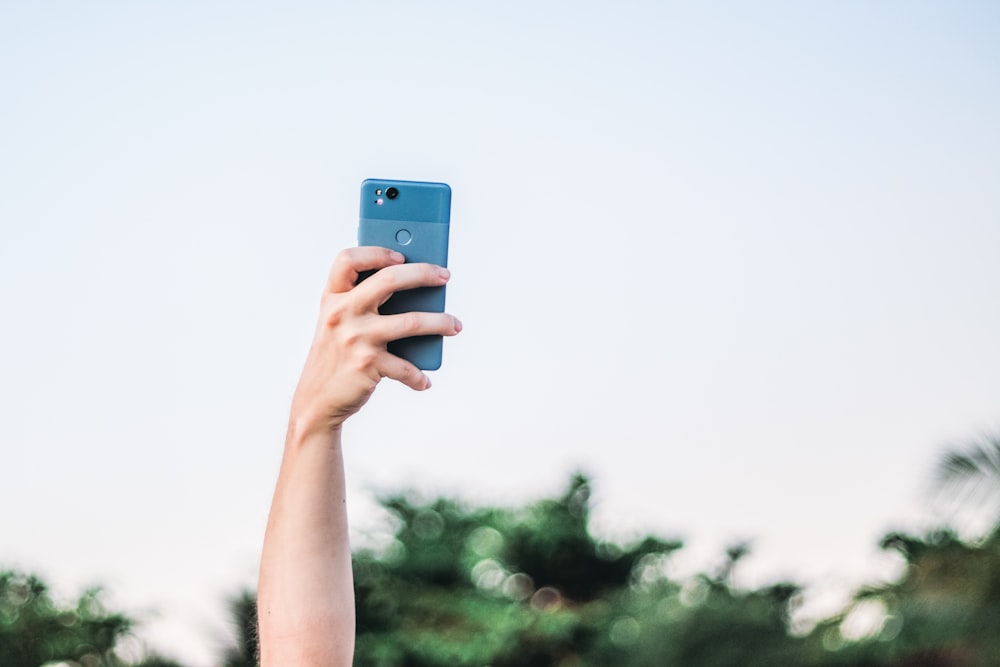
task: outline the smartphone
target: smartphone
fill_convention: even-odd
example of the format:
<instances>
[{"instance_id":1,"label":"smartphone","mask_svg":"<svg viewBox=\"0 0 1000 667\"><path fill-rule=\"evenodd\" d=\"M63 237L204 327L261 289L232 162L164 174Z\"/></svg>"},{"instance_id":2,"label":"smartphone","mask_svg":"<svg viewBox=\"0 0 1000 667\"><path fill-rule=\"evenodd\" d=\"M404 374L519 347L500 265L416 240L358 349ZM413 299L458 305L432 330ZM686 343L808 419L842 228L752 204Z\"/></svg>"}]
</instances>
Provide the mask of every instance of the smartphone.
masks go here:
<instances>
[{"instance_id":1,"label":"smartphone","mask_svg":"<svg viewBox=\"0 0 1000 667\"><path fill-rule=\"evenodd\" d=\"M447 267L450 221L451 189L447 184L441 183L372 179L362 182L358 239L359 245L385 247L401 252L408 262L425 262ZM393 341L388 344L388 351L407 360L422 370L438 370L442 364L443 336L418 336ZM395 314L414 311L429 312L443 312L445 304L445 286L413 289L395 293L378 311L382 314Z\"/></svg>"}]
</instances>

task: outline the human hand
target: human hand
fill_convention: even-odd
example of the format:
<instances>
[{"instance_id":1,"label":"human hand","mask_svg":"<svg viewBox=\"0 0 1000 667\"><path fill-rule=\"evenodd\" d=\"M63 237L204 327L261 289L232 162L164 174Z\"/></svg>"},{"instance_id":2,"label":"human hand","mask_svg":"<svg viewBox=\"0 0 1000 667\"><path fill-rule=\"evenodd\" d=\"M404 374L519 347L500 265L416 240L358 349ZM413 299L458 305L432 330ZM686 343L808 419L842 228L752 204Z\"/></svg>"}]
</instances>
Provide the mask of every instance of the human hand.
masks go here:
<instances>
[{"instance_id":1,"label":"human hand","mask_svg":"<svg viewBox=\"0 0 1000 667\"><path fill-rule=\"evenodd\" d=\"M461 322L449 314L413 312L393 315L380 315L377 310L394 292L420 287L442 286L448 282L450 273L447 269L429 264L404 264L404 256L388 249L368 246L348 249L339 253L334 262L321 301L320 316L313 342L292 403L291 425L301 435L317 431L336 431L345 420L364 406L382 377L395 379L416 390L425 390L431 385L428 377L411 363L388 352L385 345L390 341L417 335L454 335L461 331ZM358 285L359 272L379 270Z\"/></svg>"}]
</instances>

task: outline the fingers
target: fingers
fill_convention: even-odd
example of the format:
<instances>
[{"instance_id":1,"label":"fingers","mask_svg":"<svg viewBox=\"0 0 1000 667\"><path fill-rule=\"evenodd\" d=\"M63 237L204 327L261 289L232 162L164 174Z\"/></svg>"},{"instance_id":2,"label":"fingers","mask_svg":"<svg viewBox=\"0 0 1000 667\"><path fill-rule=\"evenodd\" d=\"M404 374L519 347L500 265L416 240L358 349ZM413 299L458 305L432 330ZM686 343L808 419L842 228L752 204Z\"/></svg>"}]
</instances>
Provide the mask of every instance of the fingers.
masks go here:
<instances>
[{"instance_id":1,"label":"fingers","mask_svg":"<svg viewBox=\"0 0 1000 667\"><path fill-rule=\"evenodd\" d=\"M324 339L337 329L336 334L327 339L334 356L363 354L367 360L363 364L369 372L376 370L379 376L394 379L416 390L430 388L430 379L412 363L387 351L386 344L392 341L415 336L433 335L452 336L462 331L462 323L450 314L435 312L412 312L381 316L377 311L394 293L421 287L441 287L448 282L451 273L445 268L426 263L407 264L400 253L382 247L365 246L343 250L337 256L330 270L321 319L326 326L319 328L317 335ZM377 271L359 283L359 273Z\"/></svg>"},{"instance_id":2,"label":"fingers","mask_svg":"<svg viewBox=\"0 0 1000 667\"><path fill-rule=\"evenodd\" d=\"M424 263L416 263L388 267L369 278L355 288L359 304L362 308L371 309L376 308L384 303L396 292L421 287L434 287L446 285L450 277L450 272L446 268Z\"/></svg>"},{"instance_id":3,"label":"fingers","mask_svg":"<svg viewBox=\"0 0 1000 667\"><path fill-rule=\"evenodd\" d=\"M381 316L375 319L376 324L371 333L373 339L380 344L413 336L430 335L452 336L458 334L462 329L462 323L454 316L444 313L410 312L401 314Z\"/></svg>"},{"instance_id":4,"label":"fingers","mask_svg":"<svg viewBox=\"0 0 1000 667\"><path fill-rule=\"evenodd\" d=\"M430 387L431 383L428 377L411 363L384 350L379 356L377 363L381 376L396 380L415 390L421 391Z\"/></svg>"},{"instance_id":5,"label":"fingers","mask_svg":"<svg viewBox=\"0 0 1000 667\"><path fill-rule=\"evenodd\" d=\"M354 288L357 282L359 273L363 271L375 270L402 263L406 260L402 254L388 249L374 246L363 246L342 250L336 257L331 268L327 284L327 291L335 293L347 292Z\"/></svg>"}]
</instances>

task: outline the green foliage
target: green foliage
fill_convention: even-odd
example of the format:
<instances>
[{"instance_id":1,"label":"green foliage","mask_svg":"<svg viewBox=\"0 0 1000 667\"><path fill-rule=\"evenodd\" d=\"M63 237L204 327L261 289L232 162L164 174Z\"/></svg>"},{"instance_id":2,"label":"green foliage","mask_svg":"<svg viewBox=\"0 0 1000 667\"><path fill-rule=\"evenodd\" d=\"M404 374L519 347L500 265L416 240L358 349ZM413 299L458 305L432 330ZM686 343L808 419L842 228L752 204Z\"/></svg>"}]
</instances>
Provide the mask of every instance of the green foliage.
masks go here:
<instances>
[{"instance_id":1,"label":"green foliage","mask_svg":"<svg viewBox=\"0 0 1000 667\"><path fill-rule=\"evenodd\" d=\"M900 553L907 565L899 581L861 590L848 608L803 635L789 631L800 588L795 583L779 583L752 590L737 588L734 574L750 551L747 543L730 546L723 565L713 572L678 581L667 576L666 564L682 543L650 536L628 545L603 542L590 533L590 480L575 474L562 494L521 508L475 508L445 497L422 502L400 494L380 501L396 520L383 548L355 553L354 564L358 630L355 665L359 667L593 667L700 667L794 665L805 667L975 667L1000 664L1000 534L996 529L975 543L965 542L948 529L921 536L893 533L883 538L882 547ZM0 575L0 667L34 667L60 660L74 667L127 667L115 652L116 643L132 629L131 619L103 608L97 591L86 592L74 605L58 606L38 578L9 571ZM253 667L257 654L255 594L245 591L230 601L230 614L236 628L234 644L221 657L222 667ZM993 488L995 451L981 448L946 459L948 485L975 484L985 498L1000 491ZM152 657L133 667L181 667L167 659Z\"/></svg>"},{"instance_id":2,"label":"green foliage","mask_svg":"<svg viewBox=\"0 0 1000 667\"><path fill-rule=\"evenodd\" d=\"M654 541L599 557L601 550L585 530L589 508L586 498L587 479L577 476L562 499L540 502L523 513L493 508L474 511L449 498L421 504L401 496L385 498L382 505L396 516L397 524L390 547L382 553L358 553L354 560L358 626L356 665L549 665L579 657L580 647L588 645L594 630L591 610L584 604L594 591L626 585L633 561L656 550L661 543ZM575 549L583 566L560 571L551 566Z\"/></svg>"},{"instance_id":3,"label":"green foliage","mask_svg":"<svg viewBox=\"0 0 1000 667\"><path fill-rule=\"evenodd\" d=\"M123 614L107 611L100 599L100 592L97 588L85 592L74 604L60 605L53 600L45 583L35 576L12 571L1 571L0 576L0 664L4 667L37 667L50 663L63 663L76 667L125 667L126 663L115 653L116 644L128 634L134 625L133 621ZM181 667L176 663L153 655L133 667Z\"/></svg>"},{"instance_id":4,"label":"green foliage","mask_svg":"<svg viewBox=\"0 0 1000 667\"><path fill-rule=\"evenodd\" d=\"M0 665L7 667L36 667L50 661L86 662L94 667L115 666L122 664L113 653L117 640L128 632L133 624L125 616L106 612L99 600L99 590L85 592L74 605L58 606L52 599L45 584L39 579L33 576L7 571L0 573Z\"/></svg>"},{"instance_id":5,"label":"green foliage","mask_svg":"<svg viewBox=\"0 0 1000 667\"><path fill-rule=\"evenodd\" d=\"M958 508L988 521L985 532L989 535L1000 532L1000 435L993 435L972 442L962 449L948 452L944 455L938 465L936 482L938 489L943 496L958 504Z\"/></svg>"},{"instance_id":6,"label":"green foliage","mask_svg":"<svg viewBox=\"0 0 1000 667\"><path fill-rule=\"evenodd\" d=\"M226 650L223 657L223 667L257 667L259 651L257 628L256 594L251 591L243 591L229 601L230 620L233 624L235 633L235 645Z\"/></svg>"},{"instance_id":7,"label":"green foliage","mask_svg":"<svg viewBox=\"0 0 1000 667\"><path fill-rule=\"evenodd\" d=\"M651 537L631 546L601 543L588 532L590 480L577 474L563 494L519 510L489 508L471 509L450 498L421 503L397 495L382 502L398 521L388 549L356 554L355 569L359 621L356 666L389 667L548 665L583 667L614 665L633 667L776 665L879 667L914 665L974 666L995 664L1000 651L1000 551L996 536L978 545L965 544L947 530L922 537L892 533L882 544L903 554L909 564L901 581L861 591L854 605L801 637L790 633L791 616L800 591L794 583L780 583L749 591L735 587L733 573L750 550L746 543L728 548L726 563L714 573L678 582L665 577L663 565L681 543ZM869 632L847 631L852 616L864 603L883 613Z\"/></svg>"},{"instance_id":8,"label":"green foliage","mask_svg":"<svg viewBox=\"0 0 1000 667\"><path fill-rule=\"evenodd\" d=\"M513 570L527 573L538 586L551 586L570 599L578 601L596 600L604 593L624 586L637 562L644 556L654 554L665 555L683 546L679 541L665 541L650 537L630 548L595 541L588 529L589 516L590 482L584 475L577 474L572 477L567 491L557 500L544 500L529 508L525 519L505 525L508 545L503 554Z\"/></svg>"},{"instance_id":9,"label":"green foliage","mask_svg":"<svg viewBox=\"0 0 1000 667\"><path fill-rule=\"evenodd\" d=\"M182 667L181 664L166 658L158 656L154 656L145 659L132 667Z\"/></svg>"},{"instance_id":10,"label":"green foliage","mask_svg":"<svg viewBox=\"0 0 1000 667\"><path fill-rule=\"evenodd\" d=\"M791 597L797 593L796 587L784 584L748 592L735 591L722 581L705 577L699 577L680 586L670 581L661 581L647 588L632 588L622 594L610 608L612 612L601 631L602 640L592 652L588 665L625 665L639 667L699 665L703 666L803 664L803 642L788 635L788 613Z\"/></svg>"},{"instance_id":11,"label":"green foliage","mask_svg":"<svg viewBox=\"0 0 1000 667\"><path fill-rule=\"evenodd\" d=\"M937 530L921 538L895 532L883 538L882 547L901 553L908 563L905 572L899 582L863 589L858 593L853 608L818 625L810 637L831 649L823 665L937 665L957 667L996 665L1000 650L1000 540L994 537L977 546L964 543L948 530ZM882 609L882 620L869 636L852 643L845 640L839 631L845 619L858 606L874 602Z\"/></svg>"},{"instance_id":12,"label":"green foliage","mask_svg":"<svg viewBox=\"0 0 1000 667\"><path fill-rule=\"evenodd\" d=\"M991 485L994 492L1000 491L1000 436L987 436L981 440L970 444L960 451L952 451L945 454L938 468L938 480L940 484L945 485L954 483L961 484L982 480Z\"/></svg>"},{"instance_id":13,"label":"green foliage","mask_svg":"<svg viewBox=\"0 0 1000 667\"><path fill-rule=\"evenodd\" d=\"M972 545L962 542L948 531L937 531L920 540L892 534L882 542L885 547L899 550L907 559L909 567L901 581L885 590L867 593L883 600L898 629L892 644L893 653L926 653L937 648L946 648L956 656L960 655L966 664L982 665L995 664L1000 652L1000 537L995 535L980 545Z\"/></svg>"},{"instance_id":14,"label":"green foliage","mask_svg":"<svg viewBox=\"0 0 1000 667\"><path fill-rule=\"evenodd\" d=\"M576 474L559 498L542 500L522 510L469 509L448 498L422 504L398 495L382 500L398 521L390 547L381 553L359 553L355 559L358 634L356 666L568 665L729 665L747 649L764 656L759 663L743 660L742 664L768 664L767 659L792 656L799 643L788 636L789 601L798 589L788 584L749 593L734 592L727 583L737 560L748 552L745 544L730 549L730 560L717 577L697 579L694 593L663 577L663 565L681 543L649 537L634 545L609 544L596 539L589 531L590 481Z\"/></svg>"}]
</instances>

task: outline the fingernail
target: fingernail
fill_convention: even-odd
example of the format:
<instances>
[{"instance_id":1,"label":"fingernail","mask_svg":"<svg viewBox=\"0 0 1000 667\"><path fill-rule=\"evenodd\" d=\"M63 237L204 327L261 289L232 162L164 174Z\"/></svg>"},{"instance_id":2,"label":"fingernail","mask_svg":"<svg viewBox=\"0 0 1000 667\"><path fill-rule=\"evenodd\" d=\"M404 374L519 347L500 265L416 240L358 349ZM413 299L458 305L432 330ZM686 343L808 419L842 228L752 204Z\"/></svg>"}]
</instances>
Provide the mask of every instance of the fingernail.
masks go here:
<instances>
[{"instance_id":1,"label":"fingernail","mask_svg":"<svg viewBox=\"0 0 1000 667\"><path fill-rule=\"evenodd\" d=\"M406 261L404 255L396 251L390 251L390 257L393 261L400 262Z\"/></svg>"},{"instance_id":2,"label":"fingernail","mask_svg":"<svg viewBox=\"0 0 1000 667\"><path fill-rule=\"evenodd\" d=\"M441 278L448 279L450 276L450 271L447 269L442 267L438 269L438 274Z\"/></svg>"},{"instance_id":3,"label":"fingernail","mask_svg":"<svg viewBox=\"0 0 1000 667\"><path fill-rule=\"evenodd\" d=\"M427 389L431 387L431 382L430 378L425 376L425 384L424 388Z\"/></svg>"},{"instance_id":4,"label":"fingernail","mask_svg":"<svg viewBox=\"0 0 1000 667\"><path fill-rule=\"evenodd\" d=\"M461 332L463 327L463 325L461 321L456 318L454 318L454 324L456 332Z\"/></svg>"}]
</instances>

